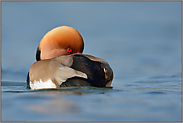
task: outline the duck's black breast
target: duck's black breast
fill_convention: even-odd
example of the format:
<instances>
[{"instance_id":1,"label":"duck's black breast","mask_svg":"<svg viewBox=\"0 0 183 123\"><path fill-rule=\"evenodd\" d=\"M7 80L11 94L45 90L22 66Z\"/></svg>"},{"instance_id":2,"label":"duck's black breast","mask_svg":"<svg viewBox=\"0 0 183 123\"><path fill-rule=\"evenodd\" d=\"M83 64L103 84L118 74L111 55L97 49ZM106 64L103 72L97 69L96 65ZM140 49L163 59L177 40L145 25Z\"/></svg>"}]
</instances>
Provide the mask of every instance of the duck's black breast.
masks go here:
<instances>
[{"instance_id":1,"label":"duck's black breast","mask_svg":"<svg viewBox=\"0 0 183 123\"><path fill-rule=\"evenodd\" d=\"M88 78L86 79L78 77L75 77L67 79L67 80L60 85L60 87L64 87L77 86L90 86L101 87L105 87L105 75L103 69L101 67L101 63L96 61L93 61L86 57L81 54L74 54L73 57L73 65L72 63L71 68L75 69L76 70L80 71L86 74Z\"/></svg>"}]
</instances>

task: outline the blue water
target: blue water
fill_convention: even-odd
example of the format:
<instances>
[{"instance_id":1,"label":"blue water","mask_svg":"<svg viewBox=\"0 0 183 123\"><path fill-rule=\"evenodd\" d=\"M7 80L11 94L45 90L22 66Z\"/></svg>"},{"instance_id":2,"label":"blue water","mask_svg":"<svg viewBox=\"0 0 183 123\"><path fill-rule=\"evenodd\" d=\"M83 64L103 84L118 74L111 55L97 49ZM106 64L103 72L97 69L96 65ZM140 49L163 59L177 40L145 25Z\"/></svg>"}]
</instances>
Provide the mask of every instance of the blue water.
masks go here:
<instances>
[{"instance_id":1,"label":"blue water","mask_svg":"<svg viewBox=\"0 0 183 123\"><path fill-rule=\"evenodd\" d=\"M2 1L1 4L1 89L1 121L35 121L39 122L54 121L111 121L128 122L132 121L141 122L150 122L162 121L169 122L182 121L182 87L181 54L181 33L181 26L182 22L181 17L181 2L88 2L10 2ZM108 61L114 72L114 79L112 84L113 88L99 88L91 87L71 88L33 91L26 89L26 76L30 67L35 61L36 49L41 39L46 32L53 28L62 25L66 25L74 27L80 32L84 39L85 45L84 53L100 57Z\"/></svg>"}]
</instances>

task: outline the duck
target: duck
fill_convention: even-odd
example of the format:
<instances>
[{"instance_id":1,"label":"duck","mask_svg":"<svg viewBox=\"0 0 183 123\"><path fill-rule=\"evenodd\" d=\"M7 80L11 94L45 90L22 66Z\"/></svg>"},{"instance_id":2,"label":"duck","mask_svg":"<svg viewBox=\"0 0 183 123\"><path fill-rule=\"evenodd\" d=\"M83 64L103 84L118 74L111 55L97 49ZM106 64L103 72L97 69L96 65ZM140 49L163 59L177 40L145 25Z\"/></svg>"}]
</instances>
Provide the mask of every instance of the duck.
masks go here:
<instances>
[{"instance_id":1,"label":"duck","mask_svg":"<svg viewBox=\"0 0 183 123\"><path fill-rule=\"evenodd\" d=\"M83 54L84 46L84 42L83 38L79 32L75 28L68 26L61 26L54 28L46 33L41 40L37 48L36 55L36 62L32 64L27 75L27 88L32 89L30 90L45 89L61 88L70 87L81 87L85 86L102 87L110 87L113 79L113 71L108 62L101 58L96 57L92 55Z\"/></svg>"}]
</instances>

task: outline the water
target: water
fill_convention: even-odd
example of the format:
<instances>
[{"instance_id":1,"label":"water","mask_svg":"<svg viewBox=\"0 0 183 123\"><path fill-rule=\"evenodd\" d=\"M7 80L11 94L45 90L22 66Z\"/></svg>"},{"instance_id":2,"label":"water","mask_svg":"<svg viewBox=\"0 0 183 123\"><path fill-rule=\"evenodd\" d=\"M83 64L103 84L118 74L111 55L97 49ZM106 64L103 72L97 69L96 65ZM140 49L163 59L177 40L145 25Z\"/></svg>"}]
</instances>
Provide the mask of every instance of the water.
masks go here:
<instances>
[{"instance_id":1,"label":"water","mask_svg":"<svg viewBox=\"0 0 183 123\"><path fill-rule=\"evenodd\" d=\"M182 98L181 53L181 2L5 2L1 2L2 13L1 54L2 61L1 74L1 121L27 121L31 122L62 121L112 121L127 122L134 121L138 122L159 121L171 122L182 121ZM114 79L112 84L113 88L98 88L92 87L72 88L45 90L39 90L33 91L26 89L26 75L30 67L35 61L35 57L36 49L43 35L49 30L60 25L67 25L76 28L82 35L85 41L85 46L84 53L93 55L104 59L109 62L114 72Z\"/></svg>"}]
</instances>

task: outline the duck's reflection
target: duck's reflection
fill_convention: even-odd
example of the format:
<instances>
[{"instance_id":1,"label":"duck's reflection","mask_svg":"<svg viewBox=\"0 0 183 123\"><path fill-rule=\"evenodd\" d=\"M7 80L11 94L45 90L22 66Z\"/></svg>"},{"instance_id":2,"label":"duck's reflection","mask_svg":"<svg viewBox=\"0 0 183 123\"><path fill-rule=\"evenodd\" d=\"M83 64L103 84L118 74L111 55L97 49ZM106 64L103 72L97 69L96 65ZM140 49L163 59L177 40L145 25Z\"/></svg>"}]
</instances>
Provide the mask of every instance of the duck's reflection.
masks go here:
<instances>
[{"instance_id":1,"label":"duck's reflection","mask_svg":"<svg viewBox=\"0 0 183 123\"><path fill-rule=\"evenodd\" d=\"M52 99L48 100L43 100L37 104L33 104L29 105L29 109L38 113L45 113L43 114L52 113L75 113L79 112L79 109L76 104L75 104L70 100L69 100L58 94L50 93L51 92L47 93L49 96L53 97ZM75 94L81 94L77 92L76 92ZM58 92L61 93L63 92ZM64 93L66 93L65 91Z\"/></svg>"}]
</instances>

